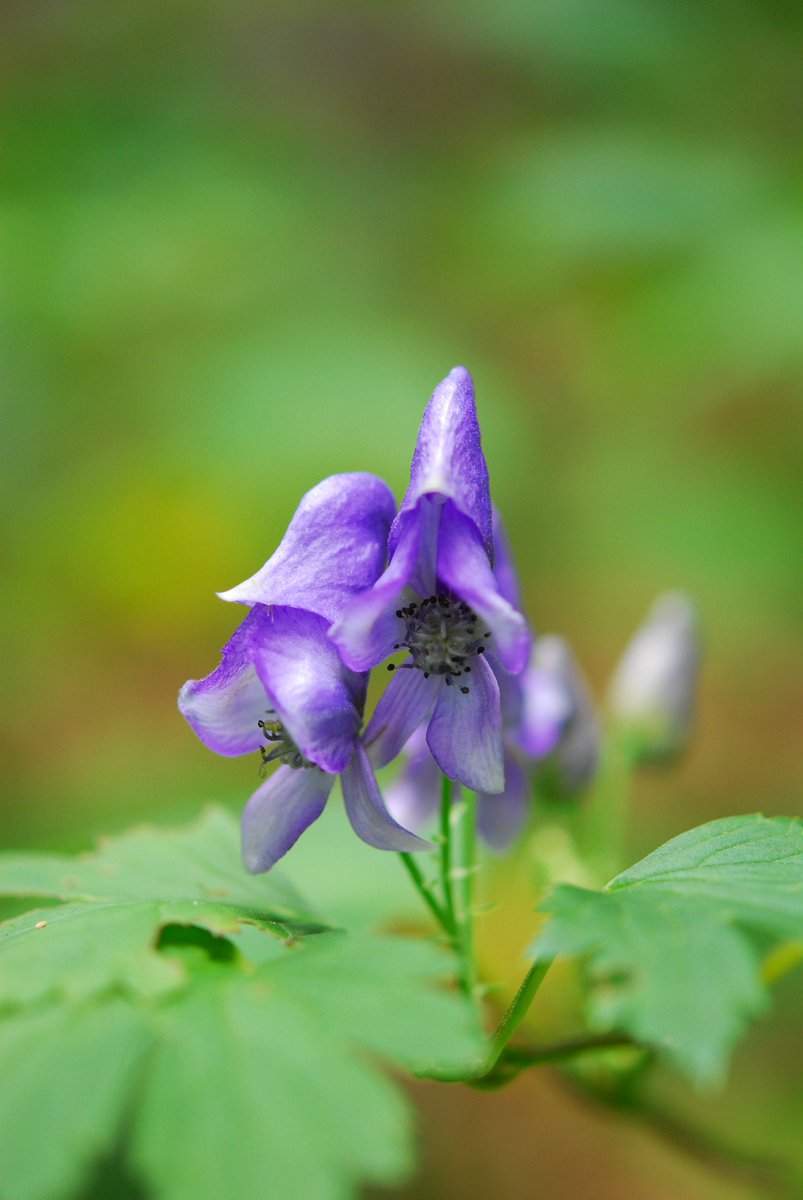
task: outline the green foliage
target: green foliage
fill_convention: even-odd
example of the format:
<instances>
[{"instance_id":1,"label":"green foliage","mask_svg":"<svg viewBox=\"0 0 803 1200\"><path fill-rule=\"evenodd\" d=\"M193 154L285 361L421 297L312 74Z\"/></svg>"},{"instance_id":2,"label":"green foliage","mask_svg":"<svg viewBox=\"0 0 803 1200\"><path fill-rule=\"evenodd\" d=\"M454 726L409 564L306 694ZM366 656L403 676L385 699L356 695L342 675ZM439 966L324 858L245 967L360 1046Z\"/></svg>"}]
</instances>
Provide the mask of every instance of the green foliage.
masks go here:
<instances>
[{"instance_id":1,"label":"green foliage","mask_svg":"<svg viewBox=\"0 0 803 1200\"><path fill-rule=\"evenodd\" d=\"M0 859L0 890L7 894L42 895L62 902L15 918L0 927L0 1128L0 1196L21 1200L52 1200L72 1196L90 1179L98 1162L122 1155L125 1169L160 1200L220 1200L265 1194L331 1200L351 1196L359 1182L397 1183L411 1166L411 1123L405 1099L378 1068L374 1058L416 1070L471 1068L483 1053L482 1037L469 1004L438 986L453 967L449 957L430 944L390 937L350 937L324 928L279 873L250 879L239 865L236 821L222 812L212 812L186 831L140 830L105 843L95 854L76 859L10 854Z\"/></svg>"},{"instance_id":2,"label":"green foliage","mask_svg":"<svg viewBox=\"0 0 803 1200\"><path fill-rule=\"evenodd\" d=\"M730 1050L751 1017L763 1010L768 1000L761 976L761 948L803 939L803 823L792 819L748 816L717 820L678 836L611 881L600 894L568 885L558 887L545 906L553 917L533 948L539 961L561 954L585 955L593 984L590 1018L597 1029L619 1029L660 1050L696 1081L713 1082L721 1078Z\"/></svg>"}]
</instances>

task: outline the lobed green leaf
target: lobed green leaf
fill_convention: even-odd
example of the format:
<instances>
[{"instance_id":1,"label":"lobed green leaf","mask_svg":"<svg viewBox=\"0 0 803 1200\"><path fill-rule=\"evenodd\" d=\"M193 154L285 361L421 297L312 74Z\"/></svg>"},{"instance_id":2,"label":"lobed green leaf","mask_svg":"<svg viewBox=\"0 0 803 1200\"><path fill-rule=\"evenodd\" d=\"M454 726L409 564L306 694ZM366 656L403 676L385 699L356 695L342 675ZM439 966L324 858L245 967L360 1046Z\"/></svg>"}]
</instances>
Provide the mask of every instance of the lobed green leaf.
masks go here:
<instances>
[{"instance_id":1,"label":"lobed green leaf","mask_svg":"<svg viewBox=\"0 0 803 1200\"><path fill-rule=\"evenodd\" d=\"M64 901L14 918L0 926L0 1129L0 1197L16 1200L68 1200L94 1176L98 1163L117 1161L158 1200L229 1200L234 1196L304 1196L306 1200L347 1200L363 1182L395 1185L407 1173L413 1156L408 1103L383 1070L381 1062L423 1071L472 1069L486 1049L476 1013L465 999L441 985L454 968L450 956L431 944L405 939L320 932L314 937L297 936L323 927L281 876L247 877L240 866L236 823L223 813L212 813L187 831L141 830L113 840L82 859L11 855L0 858L1 887Z\"/></svg>"},{"instance_id":2,"label":"lobed green leaf","mask_svg":"<svg viewBox=\"0 0 803 1200\"><path fill-rule=\"evenodd\" d=\"M566 885L559 886L543 907L553 916L532 949L539 961L561 954L584 955L593 986L590 1011L591 1024L602 1030L619 1029L660 1050L697 1081L712 1082L721 1079L731 1049L751 1018L761 1012L768 1002L755 933L766 943L803 941L803 822L785 818L754 816L721 819L680 835L611 881L601 894Z\"/></svg>"}]
</instances>

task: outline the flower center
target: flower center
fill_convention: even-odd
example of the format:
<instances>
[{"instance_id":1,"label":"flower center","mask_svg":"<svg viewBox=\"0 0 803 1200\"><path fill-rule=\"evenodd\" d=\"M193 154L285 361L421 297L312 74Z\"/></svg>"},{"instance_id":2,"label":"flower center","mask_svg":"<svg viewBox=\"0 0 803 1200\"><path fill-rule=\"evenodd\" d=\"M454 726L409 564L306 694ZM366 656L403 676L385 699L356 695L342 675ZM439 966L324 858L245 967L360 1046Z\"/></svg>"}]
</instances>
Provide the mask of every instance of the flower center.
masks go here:
<instances>
[{"instance_id":1,"label":"flower center","mask_svg":"<svg viewBox=\"0 0 803 1200\"><path fill-rule=\"evenodd\" d=\"M491 636L490 631L478 632L476 615L464 602L445 593L440 593L396 611L396 616L405 620L405 638L393 648L407 647L412 661L402 666L423 671L425 678L432 674L445 676L445 683L450 686L453 678L470 673L471 667L467 663L468 658L485 653L485 640ZM466 685L459 688L465 695L470 690ZM388 670L395 670L395 664L390 664Z\"/></svg>"},{"instance_id":2,"label":"flower center","mask_svg":"<svg viewBox=\"0 0 803 1200\"><path fill-rule=\"evenodd\" d=\"M288 765L294 769L309 768L316 765L303 757L300 751L279 720L275 719L275 713L270 709L267 716L272 719L258 721L257 724L262 731L268 745L259 748L261 757L260 774L264 776L268 764L275 761Z\"/></svg>"}]
</instances>

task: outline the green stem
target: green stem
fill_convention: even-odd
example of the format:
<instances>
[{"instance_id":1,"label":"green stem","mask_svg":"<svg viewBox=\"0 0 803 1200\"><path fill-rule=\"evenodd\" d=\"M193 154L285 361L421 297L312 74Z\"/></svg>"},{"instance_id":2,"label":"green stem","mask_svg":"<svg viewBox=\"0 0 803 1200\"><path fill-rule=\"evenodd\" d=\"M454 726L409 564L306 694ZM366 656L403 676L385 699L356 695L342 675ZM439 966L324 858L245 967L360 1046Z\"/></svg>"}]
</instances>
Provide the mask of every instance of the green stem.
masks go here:
<instances>
[{"instance_id":1,"label":"green stem","mask_svg":"<svg viewBox=\"0 0 803 1200\"><path fill-rule=\"evenodd\" d=\"M506 1062L521 1068L566 1060L589 1051L627 1047L634 1047L638 1045L630 1035L614 1033L580 1035L551 1043L506 1047L504 1054Z\"/></svg>"},{"instance_id":2,"label":"green stem","mask_svg":"<svg viewBox=\"0 0 803 1200\"><path fill-rule=\"evenodd\" d=\"M453 890L456 938L456 947L460 961L460 981L462 990L469 996L473 996L476 983L476 967L473 942L473 893L475 848L474 843L475 813L476 806L473 792L463 792L458 802L452 805L451 816L451 875Z\"/></svg>"},{"instance_id":3,"label":"green stem","mask_svg":"<svg viewBox=\"0 0 803 1200\"><path fill-rule=\"evenodd\" d=\"M413 854L401 851L399 856L415 887L437 922L451 938L452 934L447 917L434 895L430 884L425 878Z\"/></svg>"},{"instance_id":4,"label":"green stem","mask_svg":"<svg viewBox=\"0 0 803 1200\"><path fill-rule=\"evenodd\" d=\"M454 900L452 884L452 841L451 837L452 785L451 780L444 775L442 779L440 811L440 875L444 908L447 915L452 936L456 936L456 926Z\"/></svg>"},{"instance_id":5,"label":"green stem","mask_svg":"<svg viewBox=\"0 0 803 1200\"><path fill-rule=\"evenodd\" d=\"M493 1069L511 1037L525 1016L552 963L552 959L534 963L523 980L512 1002L493 1035L485 1073Z\"/></svg>"}]
</instances>

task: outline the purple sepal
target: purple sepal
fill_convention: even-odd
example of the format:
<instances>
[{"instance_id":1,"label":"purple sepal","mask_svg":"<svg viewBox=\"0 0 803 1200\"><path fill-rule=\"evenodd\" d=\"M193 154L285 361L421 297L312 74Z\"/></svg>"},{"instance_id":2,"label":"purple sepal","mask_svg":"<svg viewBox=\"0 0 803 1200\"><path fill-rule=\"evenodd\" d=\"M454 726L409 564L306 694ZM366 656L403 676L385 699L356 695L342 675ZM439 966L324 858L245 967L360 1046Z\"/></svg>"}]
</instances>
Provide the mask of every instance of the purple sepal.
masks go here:
<instances>
[{"instance_id":1,"label":"purple sepal","mask_svg":"<svg viewBox=\"0 0 803 1200\"><path fill-rule=\"evenodd\" d=\"M394 645L403 636L404 622L394 614L403 602L403 595L417 564L421 539L419 522L412 522L399 543L386 571L368 590L353 599L337 621L331 627L329 635L337 647L344 662L355 671L366 671L392 653Z\"/></svg>"},{"instance_id":2,"label":"purple sepal","mask_svg":"<svg viewBox=\"0 0 803 1200\"><path fill-rule=\"evenodd\" d=\"M493 555L492 519L487 464L481 446L481 436L476 411L472 377L464 367L456 367L436 388L424 412L412 461L409 487L390 533L390 551L392 555L405 526L423 497L430 496L453 500L457 506L478 528L489 556Z\"/></svg>"},{"instance_id":3,"label":"purple sepal","mask_svg":"<svg viewBox=\"0 0 803 1200\"><path fill-rule=\"evenodd\" d=\"M398 754L416 729L430 718L443 682L442 677L425 679L422 671L400 667L396 671L381 699L363 735L364 745L374 766L381 767L392 761Z\"/></svg>"},{"instance_id":4,"label":"purple sepal","mask_svg":"<svg viewBox=\"0 0 803 1200\"><path fill-rule=\"evenodd\" d=\"M373 585L385 566L388 534L395 509L393 496L384 481L368 473L348 473L329 477L308 492L302 499L279 546L260 571L240 585L219 594L222 599L245 604L280 604L315 612L331 621L335 620L352 597Z\"/></svg>"},{"instance_id":5,"label":"purple sepal","mask_svg":"<svg viewBox=\"0 0 803 1200\"><path fill-rule=\"evenodd\" d=\"M361 745L357 742L352 760L341 776L341 784L346 811L354 830L363 841L378 849L405 852L432 849L432 844L405 829L395 821L385 806L369 760Z\"/></svg>"},{"instance_id":6,"label":"purple sepal","mask_svg":"<svg viewBox=\"0 0 803 1200\"><path fill-rule=\"evenodd\" d=\"M301 835L321 814L336 777L315 768L294 769L288 766L281 766L252 796L244 811L242 821L242 855L244 864L250 873L260 873L268 870L292 847Z\"/></svg>"},{"instance_id":7,"label":"purple sepal","mask_svg":"<svg viewBox=\"0 0 803 1200\"><path fill-rule=\"evenodd\" d=\"M501 711L498 685L491 667L479 656L471 672L469 691L465 695L458 684L448 686L441 681L435 706L427 731L428 745L441 770L450 778L458 781L475 791L499 793L504 789L504 776Z\"/></svg>"},{"instance_id":8,"label":"purple sepal","mask_svg":"<svg viewBox=\"0 0 803 1200\"><path fill-rule=\"evenodd\" d=\"M327 634L328 624L322 616L294 608L257 605L245 618L224 649L221 665L205 679L186 683L179 694L179 708L201 740L216 753L233 756L254 751L263 744L263 733L257 723L274 713L304 756L325 770L337 773L349 762L360 724L365 692L366 678L345 668Z\"/></svg>"},{"instance_id":9,"label":"purple sepal","mask_svg":"<svg viewBox=\"0 0 803 1200\"><path fill-rule=\"evenodd\" d=\"M255 666L273 708L303 756L328 772L339 773L349 762L360 725L365 679L344 666L328 636L328 621L316 614L285 606L259 607L255 611L261 620L261 636L255 638Z\"/></svg>"},{"instance_id":10,"label":"purple sepal","mask_svg":"<svg viewBox=\"0 0 803 1200\"><path fill-rule=\"evenodd\" d=\"M208 676L200 680L189 680L180 690L178 703L179 709L201 741L214 752L228 756L242 755L256 750L264 739L257 720L264 719L269 703L264 687L257 674L254 664L255 649L262 629L262 614L254 609L239 626L223 650L221 664Z\"/></svg>"},{"instance_id":11,"label":"purple sepal","mask_svg":"<svg viewBox=\"0 0 803 1200\"><path fill-rule=\"evenodd\" d=\"M513 673L521 671L526 664L530 646L530 635L526 620L502 595L481 539L474 525L450 500L443 505L441 517L438 553L438 577L475 611L493 634L493 649L505 668Z\"/></svg>"}]
</instances>

